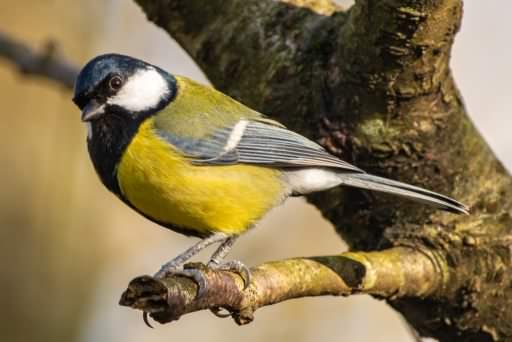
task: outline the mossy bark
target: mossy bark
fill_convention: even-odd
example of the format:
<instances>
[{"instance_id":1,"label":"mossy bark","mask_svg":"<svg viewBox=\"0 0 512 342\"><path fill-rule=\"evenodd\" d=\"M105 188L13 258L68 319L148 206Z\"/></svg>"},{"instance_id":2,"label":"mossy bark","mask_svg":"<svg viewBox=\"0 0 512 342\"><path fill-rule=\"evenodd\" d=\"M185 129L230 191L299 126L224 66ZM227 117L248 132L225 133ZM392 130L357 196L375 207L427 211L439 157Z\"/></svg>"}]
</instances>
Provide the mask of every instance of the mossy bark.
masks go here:
<instances>
[{"instance_id":1,"label":"mossy bark","mask_svg":"<svg viewBox=\"0 0 512 342\"><path fill-rule=\"evenodd\" d=\"M451 48L462 17L462 0L360 0L346 11L328 1L214 0L137 0L150 19L163 28L184 47L216 87L256 109L279 120L288 126L322 143L329 151L370 172L418 185L453 196L471 207L471 216L460 216L433 211L426 207L389 197L340 188L309 198L333 224L352 249L358 251L376 251L396 247L409 247L431 257L442 283L430 292L385 297L422 335L435 337L444 341L512 340L512 276L509 271L511 264L511 178L484 141L468 117L449 68Z\"/></svg>"}]
</instances>

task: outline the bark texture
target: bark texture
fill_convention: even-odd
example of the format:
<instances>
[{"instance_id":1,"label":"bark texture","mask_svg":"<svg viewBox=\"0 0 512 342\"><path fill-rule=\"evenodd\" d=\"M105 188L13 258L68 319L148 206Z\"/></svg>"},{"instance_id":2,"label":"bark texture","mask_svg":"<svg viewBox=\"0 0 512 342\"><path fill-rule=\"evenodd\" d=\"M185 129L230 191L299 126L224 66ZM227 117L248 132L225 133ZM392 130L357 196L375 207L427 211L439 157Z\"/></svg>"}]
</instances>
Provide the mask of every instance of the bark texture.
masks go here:
<instances>
[{"instance_id":1,"label":"bark texture","mask_svg":"<svg viewBox=\"0 0 512 342\"><path fill-rule=\"evenodd\" d=\"M345 296L356 293L365 293L387 298L393 296L426 295L434 292L439 283L434 265L429 257L407 247L399 247L380 252L354 253L346 253L336 256L291 259L283 261L270 262L251 269L252 281L248 288L244 289L244 283L241 277L233 272L215 271L207 268L201 264L188 264L188 266L198 267L203 270L208 286L206 293L197 299L197 285L192 279L181 277L170 277L160 280L147 276L143 276L133 279L119 301L122 305L143 310L151 315L158 322L165 323L177 320L184 314L200 310L209 309L216 312L224 308L235 320L240 325L250 323L256 309L290 299L311 296L332 295Z\"/></svg>"},{"instance_id":2,"label":"bark texture","mask_svg":"<svg viewBox=\"0 0 512 342\"><path fill-rule=\"evenodd\" d=\"M372 255L372 263L352 263L346 268L346 256L325 257L339 278L333 281L331 273L319 271L326 263L305 259L277 262L280 272L265 264L255 270L256 277L246 296L254 296L262 286L268 291L277 291L276 299L255 300L253 308L304 295L345 294L357 292L361 283L345 283L346 275L362 269L364 279L390 285L382 291L363 287L363 292L385 297L423 335L446 341L512 340L512 277L509 271L511 264L511 178L489 148L469 119L449 68L450 51L462 17L462 0L359 0L347 11L326 0L209 0L137 0L150 19L176 39L204 71L216 87L256 109L281 121L289 127L317 140L333 153L370 172L429 188L453 196L471 207L471 216L460 216L433 211L425 207L386 196L339 188L309 198L333 224L340 236L348 242L356 259ZM228 307L237 318L247 305L235 305L224 295L224 302L195 302L193 288L173 291L184 278L170 278L158 286L161 292L137 292L142 280L134 280L121 302L154 313L153 317L164 322L190 311L221 306ZM157 310L136 300L159 294L165 299ZM281 287L264 281L284 272L290 275ZM313 281L309 272L299 272L294 266L311 267L321 274ZM180 310L167 305L177 298L183 298ZM309 285L297 292L292 288L302 281ZM225 293L237 294L235 287ZM260 278L260 272L271 272Z\"/></svg>"}]
</instances>

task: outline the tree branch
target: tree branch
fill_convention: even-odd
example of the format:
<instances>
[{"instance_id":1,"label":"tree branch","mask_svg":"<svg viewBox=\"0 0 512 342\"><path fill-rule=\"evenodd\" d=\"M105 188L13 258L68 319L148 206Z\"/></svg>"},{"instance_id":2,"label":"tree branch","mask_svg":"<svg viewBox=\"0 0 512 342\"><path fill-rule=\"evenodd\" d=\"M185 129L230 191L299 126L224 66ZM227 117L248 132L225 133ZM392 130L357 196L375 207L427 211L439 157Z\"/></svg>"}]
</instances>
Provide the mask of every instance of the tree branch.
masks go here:
<instances>
[{"instance_id":1,"label":"tree branch","mask_svg":"<svg viewBox=\"0 0 512 342\"><path fill-rule=\"evenodd\" d=\"M57 55L57 48L56 43L49 41L41 52L36 52L23 43L19 42L3 33L0 32L0 56L14 64L22 74L30 76L38 76L55 81L66 88L73 89L75 79L78 73L78 69L73 65Z\"/></svg>"},{"instance_id":2,"label":"tree branch","mask_svg":"<svg viewBox=\"0 0 512 342\"><path fill-rule=\"evenodd\" d=\"M216 87L256 109L268 114L279 113L282 122L305 132L314 132L308 121L302 121L310 115L306 112L312 101L316 103L310 96L315 96L314 92L304 91L306 85L310 90L313 85L310 80L321 69L336 37L335 30L342 26L347 14L328 0L312 0L308 1L296 0L281 1L267 0L214 0L206 2L199 0L176 0L168 1L136 0L143 8L149 19L169 32L198 64ZM318 49L325 50L325 56L312 58ZM294 88L299 91L295 94L289 94L288 90Z\"/></svg>"},{"instance_id":3,"label":"tree branch","mask_svg":"<svg viewBox=\"0 0 512 342\"><path fill-rule=\"evenodd\" d=\"M389 303L400 311L421 334L444 340L484 341L512 339L512 311L501 309L512 305L511 283L512 251L510 240L512 233L512 179L491 151L468 117L449 68L451 48L462 17L462 0L359 0L347 11L329 8L328 1L216 0L205 2L198 0L137 0L149 17L173 36L200 66L215 86L261 112L274 117L292 129L321 142L329 151L373 173L415 184L450 195L470 205L472 215L463 217L437 212L416 204L353 190L338 188L308 197L335 226L337 231L353 250L368 251L405 246L437 257L436 279L443 279L443 286L426 295L388 297Z\"/></svg>"},{"instance_id":4,"label":"tree branch","mask_svg":"<svg viewBox=\"0 0 512 342\"><path fill-rule=\"evenodd\" d=\"M409 248L402 247L377 252L345 253L335 256L300 258L266 263L252 269L252 282L247 289L243 291L243 281L238 274L226 271L215 271L202 266L208 286L206 293L200 298L196 298L197 286L193 280L179 276L170 276L161 281L145 275L132 280L120 299L120 304L147 312L160 323L165 323L179 319L182 315L200 310L223 308L229 311L237 324L245 324L252 321L254 312L261 307L300 297L329 295L342 296L358 293L372 294L381 298L420 297L430 295L442 287L444 279L439 277L439 265L433 256Z\"/></svg>"},{"instance_id":5,"label":"tree branch","mask_svg":"<svg viewBox=\"0 0 512 342\"><path fill-rule=\"evenodd\" d=\"M449 76L449 58L455 35L459 29L462 16L462 2L458 0L448 0L440 1L420 0L406 1L358 1L351 11L351 15L339 36L338 53L332 62L349 74L343 76L358 83L366 82L360 86L368 92L376 90L387 91L387 98L393 95L405 98L431 93L435 89ZM343 44L349 40L352 44Z\"/></svg>"}]
</instances>

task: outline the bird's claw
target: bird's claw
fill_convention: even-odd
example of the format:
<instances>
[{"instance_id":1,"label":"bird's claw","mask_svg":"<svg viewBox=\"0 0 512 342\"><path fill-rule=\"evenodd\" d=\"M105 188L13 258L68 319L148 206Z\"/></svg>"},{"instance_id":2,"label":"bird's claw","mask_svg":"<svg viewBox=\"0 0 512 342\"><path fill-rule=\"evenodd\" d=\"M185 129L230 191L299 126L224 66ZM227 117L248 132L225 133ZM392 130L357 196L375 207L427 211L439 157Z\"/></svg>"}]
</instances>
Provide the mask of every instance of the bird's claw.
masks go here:
<instances>
[{"instance_id":1,"label":"bird's claw","mask_svg":"<svg viewBox=\"0 0 512 342\"><path fill-rule=\"evenodd\" d=\"M226 318L231 316L232 314L228 311L225 309L221 307L213 307L209 310L217 317L222 318ZM222 312L224 310L227 312Z\"/></svg>"},{"instance_id":2,"label":"bird's claw","mask_svg":"<svg viewBox=\"0 0 512 342\"><path fill-rule=\"evenodd\" d=\"M147 327L148 325L148 327L153 329L154 327L150 324L148 314L145 310L143 313L143 320L146 325Z\"/></svg>"},{"instance_id":3,"label":"bird's claw","mask_svg":"<svg viewBox=\"0 0 512 342\"><path fill-rule=\"evenodd\" d=\"M241 262L237 260L233 260L224 262L220 264L212 260L208 263L208 267L212 269L219 270L232 271L240 275L244 282L244 290L250 285L251 281L251 273L248 267Z\"/></svg>"},{"instance_id":4,"label":"bird's claw","mask_svg":"<svg viewBox=\"0 0 512 342\"><path fill-rule=\"evenodd\" d=\"M198 289L196 297L198 298L204 295L207 289L207 282L204 273L205 265L198 263L190 263L185 265L182 267L177 267L173 265L166 264L162 266L160 270L154 275L154 278L162 279L169 275L173 275L186 277L191 279L195 281L198 287Z\"/></svg>"},{"instance_id":5,"label":"bird's claw","mask_svg":"<svg viewBox=\"0 0 512 342\"><path fill-rule=\"evenodd\" d=\"M175 275L187 277L193 279L196 283L198 287L196 298L201 298L206 292L208 287L206 279L203 268L206 266L202 265L199 267L195 264L186 264L184 269L173 273Z\"/></svg>"},{"instance_id":6,"label":"bird's claw","mask_svg":"<svg viewBox=\"0 0 512 342\"><path fill-rule=\"evenodd\" d=\"M171 274L175 274L181 271L183 269L179 267L168 263L161 266L160 270L156 273L155 273L153 277L160 280L164 278L168 275Z\"/></svg>"}]
</instances>

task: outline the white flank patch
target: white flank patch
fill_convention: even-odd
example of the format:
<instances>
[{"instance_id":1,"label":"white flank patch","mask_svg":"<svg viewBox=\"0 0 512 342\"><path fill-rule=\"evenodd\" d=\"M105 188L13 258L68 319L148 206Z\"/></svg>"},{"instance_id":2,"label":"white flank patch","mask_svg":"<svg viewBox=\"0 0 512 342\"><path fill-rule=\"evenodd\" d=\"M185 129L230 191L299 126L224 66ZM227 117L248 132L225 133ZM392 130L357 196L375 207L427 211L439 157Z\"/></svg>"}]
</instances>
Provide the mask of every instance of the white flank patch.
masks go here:
<instances>
[{"instance_id":1,"label":"white flank patch","mask_svg":"<svg viewBox=\"0 0 512 342\"><path fill-rule=\"evenodd\" d=\"M108 100L107 103L111 105L117 105L129 111L135 112L147 110L156 107L164 96L166 96L169 92L168 84L163 77L159 74L157 70L152 67L147 68L139 71L130 77L116 95Z\"/></svg>"},{"instance_id":2,"label":"white flank patch","mask_svg":"<svg viewBox=\"0 0 512 342\"><path fill-rule=\"evenodd\" d=\"M290 189L294 194L305 194L328 189L335 187L341 184L341 180L337 172L326 168L309 168L303 169L285 171Z\"/></svg>"},{"instance_id":3,"label":"white flank patch","mask_svg":"<svg viewBox=\"0 0 512 342\"><path fill-rule=\"evenodd\" d=\"M249 122L250 121L244 120L240 120L233 128L233 129L224 148L224 151L229 151L233 149L237 146L241 139Z\"/></svg>"},{"instance_id":4,"label":"white flank patch","mask_svg":"<svg viewBox=\"0 0 512 342\"><path fill-rule=\"evenodd\" d=\"M91 122L86 122L87 132L87 138L90 140L92 138L93 134L92 126Z\"/></svg>"}]
</instances>

